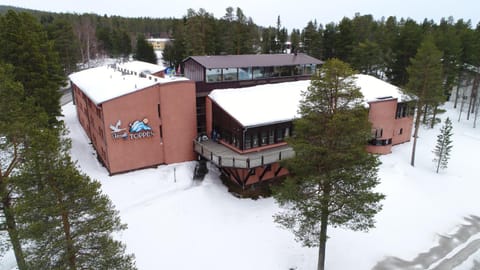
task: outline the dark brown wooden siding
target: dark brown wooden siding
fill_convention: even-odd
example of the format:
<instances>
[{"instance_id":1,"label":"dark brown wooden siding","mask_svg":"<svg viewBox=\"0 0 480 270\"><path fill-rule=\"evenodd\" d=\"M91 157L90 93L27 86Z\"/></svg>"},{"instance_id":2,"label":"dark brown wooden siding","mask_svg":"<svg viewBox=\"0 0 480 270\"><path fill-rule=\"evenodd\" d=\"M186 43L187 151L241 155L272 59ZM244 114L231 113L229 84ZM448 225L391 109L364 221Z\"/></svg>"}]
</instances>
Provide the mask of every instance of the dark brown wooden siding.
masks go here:
<instances>
[{"instance_id":1,"label":"dark brown wooden siding","mask_svg":"<svg viewBox=\"0 0 480 270\"><path fill-rule=\"evenodd\" d=\"M244 127L234 118L226 112L219 106L214 101L212 105L213 123L213 130L212 134L209 134L213 139L220 140L232 146L241 151L247 150L284 143L286 137L291 136L293 125L292 121L285 122L253 127Z\"/></svg>"},{"instance_id":2,"label":"dark brown wooden siding","mask_svg":"<svg viewBox=\"0 0 480 270\"><path fill-rule=\"evenodd\" d=\"M205 75L205 71L204 67L192 59L188 59L188 60L184 62L184 69L185 77L186 77L196 82L201 82L205 81L204 77Z\"/></svg>"},{"instance_id":3,"label":"dark brown wooden siding","mask_svg":"<svg viewBox=\"0 0 480 270\"><path fill-rule=\"evenodd\" d=\"M225 142L234 146L238 149L242 150L243 142L243 128L241 124L235 119L226 112L219 106L213 102L212 106L213 122L213 129L212 133L215 133L217 138L225 141ZM208 134L213 138L213 134Z\"/></svg>"}]
</instances>

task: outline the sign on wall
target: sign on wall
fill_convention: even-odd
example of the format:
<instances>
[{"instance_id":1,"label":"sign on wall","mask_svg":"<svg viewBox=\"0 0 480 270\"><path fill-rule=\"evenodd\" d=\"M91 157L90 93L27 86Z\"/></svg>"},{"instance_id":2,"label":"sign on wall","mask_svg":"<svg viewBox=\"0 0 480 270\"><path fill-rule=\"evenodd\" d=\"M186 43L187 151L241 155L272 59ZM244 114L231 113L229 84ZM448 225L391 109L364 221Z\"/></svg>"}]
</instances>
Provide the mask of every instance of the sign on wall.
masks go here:
<instances>
[{"instance_id":1,"label":"sign on wall","mask_svg":"<svg viewBox=\"0 0 480 270\"><path fill-rule=\"evenodd\" d=\"M122 128L122 121L119 119L115 125L111 124L110 127L113 139L121 139L128 140L126 139L134 140L146 138L153 137L154 135L152 128L148 124L149 121L147 117L142 120L136 120L128 124L128 128Z\"/></svg>"}]
</instances>

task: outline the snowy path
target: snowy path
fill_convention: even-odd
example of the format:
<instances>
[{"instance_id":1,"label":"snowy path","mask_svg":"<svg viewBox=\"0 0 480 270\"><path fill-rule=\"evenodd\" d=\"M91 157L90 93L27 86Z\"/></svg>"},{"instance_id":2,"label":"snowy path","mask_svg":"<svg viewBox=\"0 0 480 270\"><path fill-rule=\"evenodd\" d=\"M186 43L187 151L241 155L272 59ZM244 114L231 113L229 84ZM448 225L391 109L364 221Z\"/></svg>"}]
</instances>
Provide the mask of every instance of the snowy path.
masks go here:
<instances>
[{"instance_id":1,"label":"snowy path","mask_svg":"<svg viewBox=\"0 0 480 270\"><path fill-rule=\"evenodd\" d=\"M420 254L410 261L405 260L395 257L388 257L377 264L373 269L376 270L391 270L395 269L416 270L422 269L435 270L451 270L463 264L476 253L480 250L480 217L474 216L465 218L465 223L459 226L457 232L452 235L439 235L438 245L437 245L426 252Z\"/></svg>"}]
</instances>

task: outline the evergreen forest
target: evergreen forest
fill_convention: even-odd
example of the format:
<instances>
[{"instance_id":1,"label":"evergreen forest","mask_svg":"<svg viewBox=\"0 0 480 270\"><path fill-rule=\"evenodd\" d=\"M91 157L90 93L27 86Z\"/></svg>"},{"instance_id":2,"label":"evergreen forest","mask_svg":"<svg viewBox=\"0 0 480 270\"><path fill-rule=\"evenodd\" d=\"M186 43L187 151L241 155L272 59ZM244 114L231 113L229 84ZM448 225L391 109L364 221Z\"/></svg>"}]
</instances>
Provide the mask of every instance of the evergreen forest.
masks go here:
<instances>
[{"instance_id":1,"label":"evergreen forest","mask_svg":"<svg viewBox=\"0 0 480 270\"><path fill-rule=\"evenodd\" d=\"M31 10L17 9L18 12L28 12L38 19L48 32L48 36L54 43L66 75L77 69L76 64L100 57L127 57L136 51L137 37L154 38L169 38L173 41L164 49L163 56L166 65L178 67L185 58L192 55L282 53L286 51L286 43L291 41L291 52L305 53L322 60L336 58L350 64L357 71L384 79L395 85L404 86L409 81L407 68L425 36L433 36L435 45L443 54L442 63L443 67L445 95L456 84L459 73L465 65L480 66L480 25L472 25L471 21L460 18L444 17L439 22L426 18L422 23L408 18L387 17L375 18L371 15L354 14L351 18L344 17L338 22L331 22L325 25L317 23L314 18L302 29L286 29L282 24L280 16L276 17L276 26L260 26L254 23L254 19L243 13L241 8L226 7L224 17L216 18L206 10L202 9L197 10L189 9L182 18L129 18L92 14L51 13ZM13 7L0 6L0 16Z\"/></svg>"}]
</instances>

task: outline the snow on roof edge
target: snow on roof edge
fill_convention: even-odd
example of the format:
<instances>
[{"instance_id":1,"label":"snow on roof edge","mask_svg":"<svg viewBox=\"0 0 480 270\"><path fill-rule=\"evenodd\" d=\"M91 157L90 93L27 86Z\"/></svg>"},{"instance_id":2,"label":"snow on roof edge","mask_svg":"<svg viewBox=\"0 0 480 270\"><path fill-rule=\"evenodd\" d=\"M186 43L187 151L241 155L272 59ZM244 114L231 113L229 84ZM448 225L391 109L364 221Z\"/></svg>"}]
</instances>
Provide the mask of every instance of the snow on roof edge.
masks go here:
<instances>
[{"instance_id":1,"label":"snow on roof edge","mask_svg":"<svg viewBox=\"0 0 480 270\"><path fill-rule=\"evenodd\" d=\"M268 84L242 88L220 89L213 90L208 96L213 101L232 117L238 121L243 127L252 127L290 121L298 117L298 106L301 99L301 92L307 89L311 80L302 80L304 81L287 82L272 84ZM360 87L364 98L365 107L370 102L383 101L392 99L396 99L400 102L411 100L403 92L400 88L386 82L370 75L355 74L355 84ZM385 99L383 97L392 97Z\"/></svg>"},{"instance_id":2,"label":"snow on roof edge","mask_svg":"<svg viewBox=\"0 0 480 270\"><path fill-rule=\"evenodd\" d=\"M73 73L68 76L71 81L80 88L81 91L87 96L97 105L116 98L132 93L143 90L157 84L165 84L180 81L187 81L187 78L179 77L172 77L162 78L136 70L127 69L125 65L114 65L116 64L87 69L74 73Z\"/></svg>"}]
</instances>

